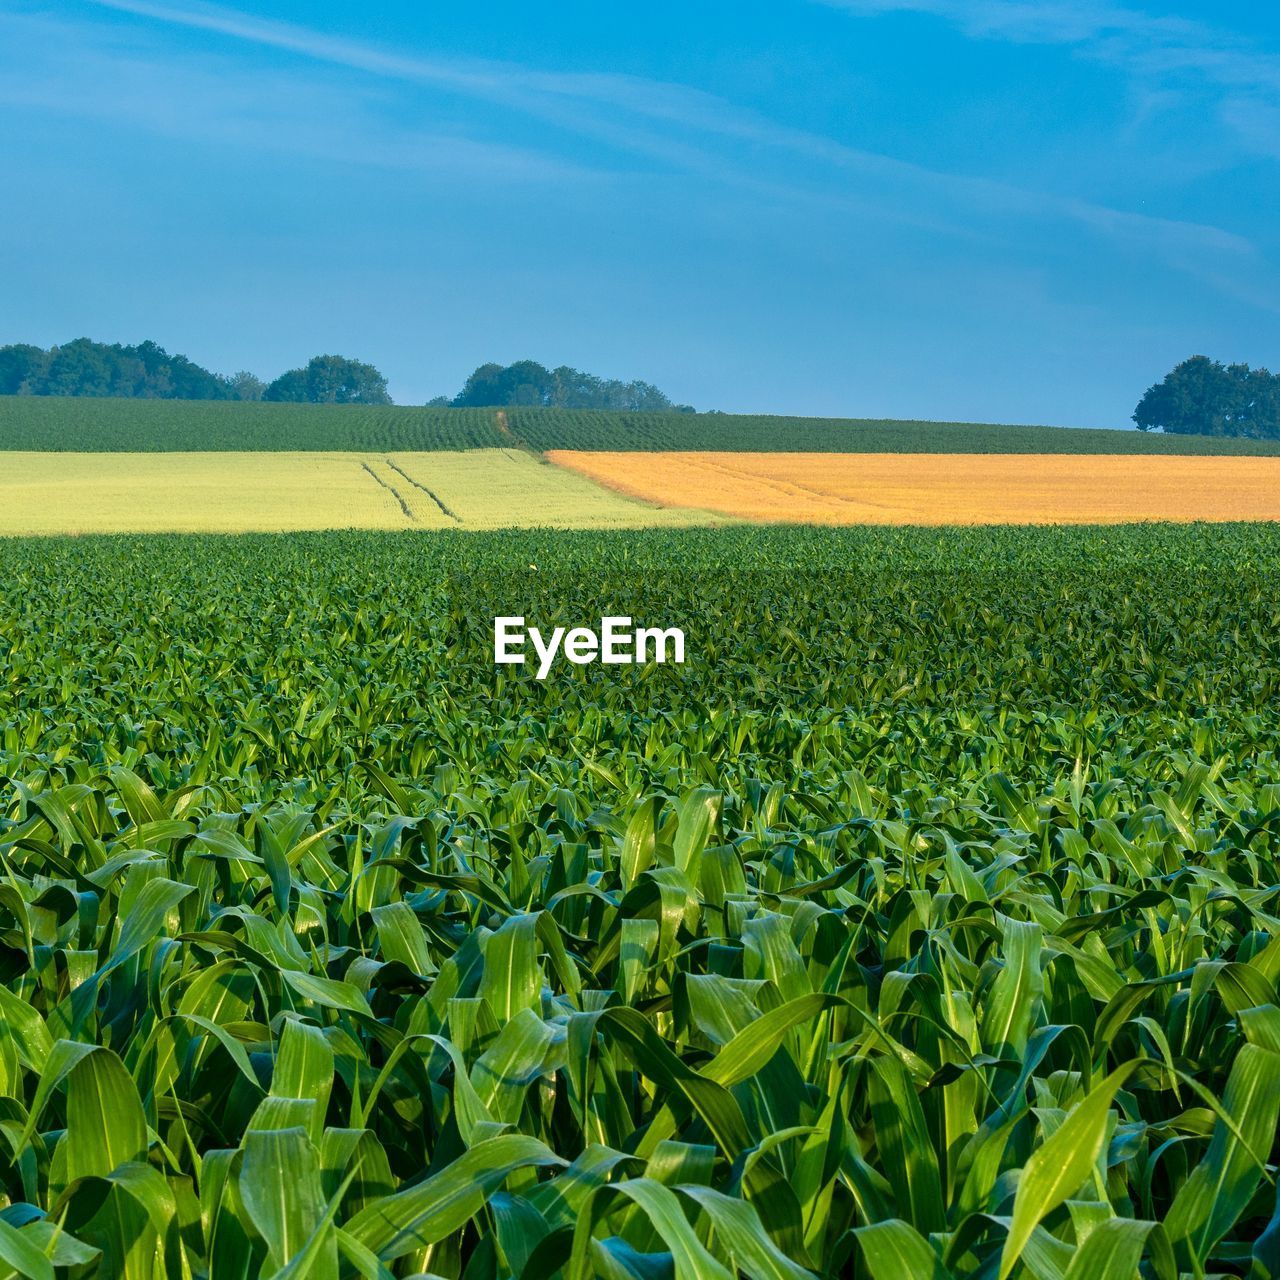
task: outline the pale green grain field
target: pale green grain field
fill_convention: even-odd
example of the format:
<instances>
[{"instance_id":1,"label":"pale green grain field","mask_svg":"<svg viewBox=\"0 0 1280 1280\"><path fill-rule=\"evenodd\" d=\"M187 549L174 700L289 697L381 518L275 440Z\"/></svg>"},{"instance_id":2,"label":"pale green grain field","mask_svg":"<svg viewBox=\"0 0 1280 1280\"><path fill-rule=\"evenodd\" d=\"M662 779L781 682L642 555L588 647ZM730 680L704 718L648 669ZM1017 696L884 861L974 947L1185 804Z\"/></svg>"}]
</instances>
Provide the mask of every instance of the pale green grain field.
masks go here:
<instances>
[{"instance_id":1,"label":"pale green grain field","mask_svg":"<svg viewBox=\"0 0 1280 1280\"><path fill-rule=\"evenodd\" d=\"M584 477L553 467L521 449L482 449L469 451L389 454L335 452L5 453L0 471L0 535L153 532L266 532L338 529L497 528L512 527L629 528L729 523L726 518L699 511L663 508L607 491Z\"/></svg>"}]
</instances>

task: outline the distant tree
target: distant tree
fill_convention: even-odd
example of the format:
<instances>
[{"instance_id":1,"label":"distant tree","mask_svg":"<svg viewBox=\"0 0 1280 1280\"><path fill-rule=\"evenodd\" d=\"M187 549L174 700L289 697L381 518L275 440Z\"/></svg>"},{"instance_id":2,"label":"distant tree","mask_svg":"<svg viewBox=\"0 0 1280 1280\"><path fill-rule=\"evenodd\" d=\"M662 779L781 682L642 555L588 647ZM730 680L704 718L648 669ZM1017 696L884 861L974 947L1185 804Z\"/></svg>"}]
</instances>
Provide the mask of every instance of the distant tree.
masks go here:
<instances>
[{"instance_id":1,"label":"distant tree","mask_svg":"<svg viewBox=\"0 0 1280 1280\"><path fill-rule=\"evenodd\" d=\"M0 395L39 394L38 387L42 385L46 376L50 357L50 353L29 343L0 347Z\"/></svg>"},{"instance_id":2,"label":"distant tree","mask_svg":"<svg viewBox=\"0 0 1280 1280\"><path fill-rule=\"evenodd\" d=\"M1244 364L1225 365L1204 356L1196 356L1179 364L1162 382L1147 389L1132 418L1141 431L1159 430L1170 434L1192 434L1269 439L1280 438L1280 377L1264 369L1252 369Z\"/></svg>"},{"instance_id":3,"label":"distant tree","mask_svg":"<svg viewBox=\"0 0 1280 1280\"><path fill-rule=\"evenodd\" d=\"M1280 439L1280 374L1272 375L1265 368L1252 371L1251 382L1251 410L1258 429L1258 438Z\"/></svg>"},{"instance_id":4,"label":"distant tree","mask_svg":"<svg viewBox=\"0 0 1280 1280\"><path fill-rule=\"evenodd\" d=\"M251 372L245 371L240 371L229 378L229 385L234 399L242 401L259 401L263 399L267 384Z\"/></svg>"},{"instance_id":5,"label":"distant tree","mask_svg":"<svg viewBox=\"0 0 1280 1280\"><path fill-rule=\"evenodd\" d=\"M26 344L0 348L0 394L133 397L138 398L227 399L234 394L230 380L212 373L180 355L172 356L151 340L134 346L101 344L83 337L46 351Z\"/></svg>"},{"instance_id":6,"label":"distant tree","mask_svg":"<svg viewBox=\"0 0 1280 1280\"><path fill-rule=\"evenodd\" d=\"M185 357L179 355L171 357L166 372L171 389L169 393L173 399L228 399L233 398L229 379L213 374L190 361Z\"/></svg>"},{"instance_id":7,"label":"distant tree","mask_svg":"<svg viewBox=\"0 0 1280 1280\"><path fill-rule=\"evenodd\" d=\"M502 406L507 405L537 405L549 403L554 383L554 375L543 366L533 361L520 361L506 367L493 363L481 365L468 378L462 390L452 403L457 407Z\"/></svg>"},{"instance_id":8,"label":"distant tree","mask_svg":"<svg viewBox=\"0 0 1280 1280\"><path fill-rule=\"evenodd\" d=\"M335 355L314 356L305 368L290 370L269 385L262 396L264 400L313 403L384 405L392 403L384 376L372 365Z\"/></svg>"},{"instance_id":9,"label":"distant tree","mask_svg":"<svg viewBox=\"0 0 1280 1280\"><path fill-rule=\"evenodd\" d=\"M467 379L462 389L452 402L453 407L463 407L484 406L507 403L503 400L497 400L496 396L505 394L505 389L499 387L498 380L504 371L504 367L496 362L479 365Z\"/></svg>"},{"instance_id":10,"label":"distant tree","mask_svg":"<svg viewBox=\"0 0 1280 1280\"><path fill-rule=\"evenodd\" d=\"M110 396L113 389L113 369L106 350L87 339L81 338L52 349L43 394L69 396Z\"/></svg>"},{"instance_id":11,"label":"distant tree","mask_svg":"<svg viewBox=\"0 0 1280 1280\"><path fill-rule=\"evenodd\" d=\"M358 404L391 404L385 377L370 364L334 355L314 357L307 366L307 377L312 400L317 403Z\"/></svg>"},{"instance_id":12,"label":"distant tree","mask_svg":"<svg viewBox=\"0 0 1280 1280\"><path fill-rule=\"evenodd\" d=\"M288 371L277 378L266 387L262 398L267 401L305 403L309 400L306 369L300 368Z\"/></svg>"},{"instance_id":13,"label":"distant tree","mask_svg":"<svg viewBox=\"0 0 1280 1280\"><path fill-rule=\"evenodd\" d=\"M635 381L620 388L620 393L625 403L620 407L643 412L656 412L669 411L673 405L670 399L654 385L641 381Z\"/></svg>"},{"instance_id":14,"label":"distant tree","mask_svg":"<svg viewBox=\"0 0 1280 1280\"><path fill-rule=\"evenodd\" d=\"M480 406L516 406L525 405L564 408L599 409L653 412L672 411L674 407L668 397L655 386L641 381L625 382L602 379L568 366L550 370L535 361L525 360L506 366L494 363L483 364L474 371L453 403L457 407ZM682 411L693 412L690 406L684 406Z\"/></svg>"},{"instance_id":15,"label":"distant tree","mask_svg":"<svg viewBox=\"0 0 1280 1280\"><path fill-rule=\"evenodd\" d=\"M226 399L226 387L224 381L181 356L170 357L166 350L153 341L148 340L131 349L132 360L139 370L139 376L128 394L148 398L187 398ZM187 367L182 374L175 376L177 362ZM189 396L182 392L195 392Z\"/></svg>"},{"instance_id":16,"label":"distant tree","mask_svg":"<svg viewBox=\"0 0 1280 1280\"><path fill-rule=\"evenodd\" d=\"M432 398L426 402L426 407L450 407L453 401L447 396L441 395Z\"/></svg>"},{"instance_id":17,"label":"distant tree","mask_svg":"<svg viewBox=\"0 0 1280 1280\"><path fill-rule=\"evenodd\" d=\"M499 377L499 383L507 388L503 403L515 406L535 406L549 403L555 378L544 366L534 361L526 360L517 362L507 367Z\"/></svg>"},{"instance_id":18,"label":"distant tree","mask_svg":"<svg viewBox=\"0 0 1280 1280\"><path fill-rule=\"evenodd\" d=\"M552 371L544 403L551 407L574 408L602 408L601 379L568 366L561 366Z\"/></svg>"}]
</instances>

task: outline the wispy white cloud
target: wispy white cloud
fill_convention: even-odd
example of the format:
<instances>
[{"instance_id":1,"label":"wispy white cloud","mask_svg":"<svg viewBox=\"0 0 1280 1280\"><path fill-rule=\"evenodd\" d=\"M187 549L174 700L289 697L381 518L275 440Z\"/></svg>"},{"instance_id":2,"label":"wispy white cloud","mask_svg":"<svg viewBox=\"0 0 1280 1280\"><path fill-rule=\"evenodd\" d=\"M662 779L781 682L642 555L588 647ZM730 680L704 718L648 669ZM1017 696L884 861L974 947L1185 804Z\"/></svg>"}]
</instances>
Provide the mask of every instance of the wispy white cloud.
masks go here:
<instances>
[{"instance_id":1,"label":"wispy white cloud","mask_svg":"<svg viewBox=\"0 0 1280 1280\"><path fill-rule=\"evenodd\" d=\"M901 12L929 15L949 22L971 38L1069 46L1082 56L1114 67L1145 85L1142 98L1146 110L1160 97L1168 104L1182 102L1182 91L1208 93L1220 118L1251 151L1280 158L1280 136L1261 127L1280 106L1280 55L1240 35L1203 22L1159 14L1106 0L1048 0L1032 3L1021 0L820 0L822 4L864 16Z\"/></svg>"},{"instance_id":2,"label":"wispy white cloud","mask_svg":"<svg viewBox=\"0 0 1280 1280\"><path fill-rule=\"evenodd\" d=\"M929 225L966 235L981 234L983 221L1028 218L1064 221L1178 263L1205 252L1240 261L1252 255L1252 246L1242 237L1215 227L1118 209L983 178L946 172L848 146L830 138L780 124L715 95L684 85L613 73L552 72L513 64L405 53L208 3L178 5L150 0L90 0L100 7L293 54L298 57L386 79L411 82L497 104L609 146L622 156L640 157L758 192L767 198L884 208L885 215L907 221L920 217L910 202L924 196ZM978 32L1020 33L1020 38L1086 39L1110 21L1111 6L1007 3L997 0L831 0L864 11L913 7L965 22ZM802 162L801 173L768 178L732 150L738 144Z\"/></svg>"},{"instance_id":3,"label":"wispy white cloud","mask_svg":"<svg viewBox=\"0 0 1280 1280\"><path fill-rule=\"evenodd\" d=\"M1095 39L1101 35L1138 29L1149 35L1156 28L1169 32L1176 30L1185 35L1190 24L1178 19L1160 19L1101 0L893 0L822 0L831 5L864 14L908 11L936 16L951 21L973 36L1002 38L1028 42L1073 43Z\"/></svg>"},{"instance_id":4,"label":"wispy white cloud","mask_svg":"<svg viewBox=\"0 0 1280 1280\"><path fill-rule=\"evenodd\" d=\"M1071 227L1126 253L1184 271L1233 298L1267 272L1249 240L1218 227L1127 210L979 176L943 171L852 147L832 138L786 126L697 88L627 75L549 71L513 64L428 56L330 35L205 3L189 6L143 0L91 0L98 6L153 23L153 29L0 14L0 47L15 51L9 67L0 51L0 102L111 120L149 132L344 164L379 167L473 181L572 183L627 181L641 164L648 182L683 173L798 217L867 221L970 242L976 250L998 255L1011 241ZM453 97L489 104L483 128L465 111L466 126L433 127L434 103ZM161 38L173 26L223 38L179 47ZM405 110L397 85L425 86L435 94ZM292 56L246 61L236 56L237 43ZM536 131L504 128L512 113L537 123ZM599 145L589 156L567 138L586 138ZM439 118L459 120L457 111L440 111Z\"/></svg>"},{"instance_id":5,"label":"wispy white cloud","mask_svg":"<svg viewBox=\"0 0 1280 1280\"><path fill-rule=\"evenodd\" d=\"M0 106L32 108L47 114L95 118L154 135L290 155L344 165L469 178L498 174L523 180L561 181L593 177L590 171L545 151L434 129L405 127L388 118L381 95L334 84L303 69L249 67L230 57L183 57L136 40L112 39L110 33L42 15L0 14ZM14 64L5 66L4 49L15 51Z\"/></svg>"},{"instance_id":6,"label":"wispy white cloud","mask_svg":"<svg viewBox=\"0 0 1280 1280\"><path fill-rule=\"evenodd\" d=\"M327 35L295 24L263 19L220 5L204 3L178 6L143 0L89 0L96 6L187 28L201 30L378 76L420 83L526 109L536 108L539 99L557 99L606 106L655 120L678 120L688 125L702 117L710 124L720 104L714 96L680 85L618 74L546 72L514 64L468 59L442 59L419 54L404 54L365 42Z\"/></svg>"}]
</instances>

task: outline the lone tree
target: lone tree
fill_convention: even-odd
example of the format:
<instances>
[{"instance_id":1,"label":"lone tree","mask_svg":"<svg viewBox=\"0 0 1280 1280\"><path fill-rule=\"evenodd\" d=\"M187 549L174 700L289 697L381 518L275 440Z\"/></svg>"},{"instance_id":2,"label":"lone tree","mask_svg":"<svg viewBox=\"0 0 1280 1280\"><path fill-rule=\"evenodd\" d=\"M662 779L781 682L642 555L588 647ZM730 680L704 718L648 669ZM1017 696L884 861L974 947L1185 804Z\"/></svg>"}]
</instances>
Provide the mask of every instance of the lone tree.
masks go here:
<instances>
[{"instance_id":1,"label":"lone tree","mask_svg":"<svg viewBox=\"0 0 1280 1280\"><path fill-rule=\"evenodd\" d=\"M268 386L261 397L268 401L306 403L385 405L392 403L384 376L373 365L335 355L314 356L305 367L287 371Z\"/></svg>"},{"instance_id":2,"label":"lone tree","mask_svg":"<svg viewBox=\"0 0 1280 1280\"><path fill-rule=\"evenodd\" d=\"M1254 370L1243 364L1225 365L1204 356L1196 356L1179 364L1162 382L1148 389L1132 417L1139 429L1178 434L1192 434L1267 439L1280 439L1280 377L1263 368Z\"/></svg>"}]
</instances>

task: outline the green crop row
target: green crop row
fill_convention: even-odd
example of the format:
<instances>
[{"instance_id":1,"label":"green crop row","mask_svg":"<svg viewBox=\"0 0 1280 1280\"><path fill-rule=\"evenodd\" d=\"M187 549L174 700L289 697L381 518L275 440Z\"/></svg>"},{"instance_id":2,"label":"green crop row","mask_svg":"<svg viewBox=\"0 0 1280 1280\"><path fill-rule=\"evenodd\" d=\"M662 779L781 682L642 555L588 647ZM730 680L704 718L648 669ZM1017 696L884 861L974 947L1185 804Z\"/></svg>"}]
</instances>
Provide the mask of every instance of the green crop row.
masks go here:
<instances>
[{"instance_id":1,"label":"green crop row","mask_svg":"<svg viewBox=\"0 0 1280 1280\"><path fill-rule=\"evenodd\" d=\"M506 412L511 429L533 449L762 452L1118 454L1280 456L1280 442L1097 429L942 422L789 417L760 415L624 413L580 410L513 409Z\"/></svg>"},{"instance_id":2,"label":"green crop row","mask_svg":"<svg viewBox=\"0 0 1280 1280\"><path fill-rule=\"evenodd\" d=\"M498 429L491 410L216 401L176 401L28 396L0 398L0 450L43 452L210 452L261 451L380 452L490 448L512 444Z\"/></svg>"},{"instance_id":3,"label":"green crop row","mask_svg":"<svg viewBox=\"0 0 1280 1280\"><path fill-rule=\"evenodd\" d=\"M158 451L322 451L401 452L521 446L533 450L669 450L929 453L1078 453L1278 456L1280 442L1120 431L982 424L707 414L643 413L525 408L506 410L318 405L0 396L0 450L145 452Z\"/></svg>"},{"instance_id":4,"label":"green crop row","mask_svg":"<svg viewBox=\"0 0 1280 1280\"><path fill-rule=\"evenodd\" d=\"M1280 1275L1276 1132L1280 1103L1280 772L1274 714L1280 695L1280 532L1264 526L1047 530L758 530L91 539L0 542L0 1193L0 1262L22 1275L45 1277L685 1277L1082 1280ZM687 630L685 667L561 667L546 681L490 661L494 613L584 624L610 612Z\"/></svg>"}]
</instances>

